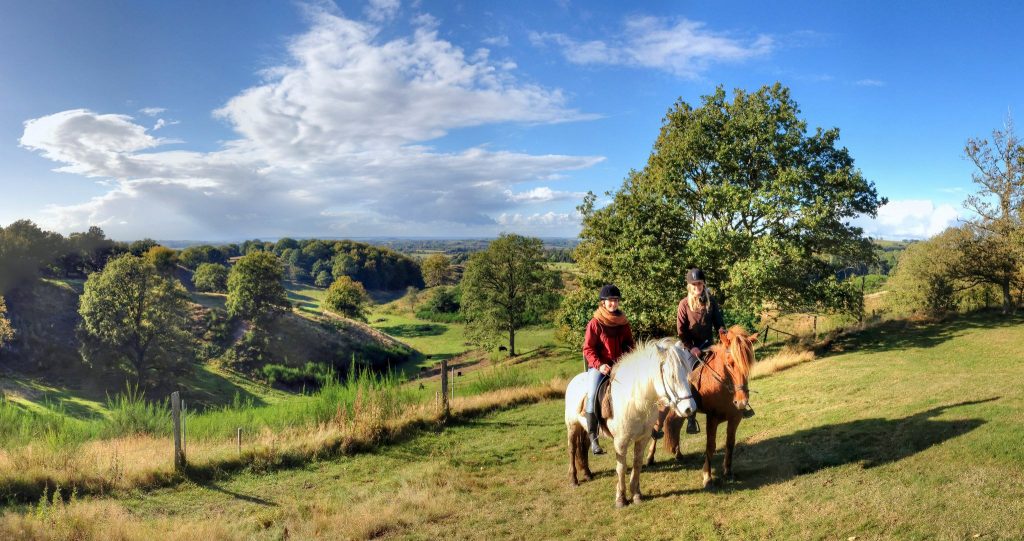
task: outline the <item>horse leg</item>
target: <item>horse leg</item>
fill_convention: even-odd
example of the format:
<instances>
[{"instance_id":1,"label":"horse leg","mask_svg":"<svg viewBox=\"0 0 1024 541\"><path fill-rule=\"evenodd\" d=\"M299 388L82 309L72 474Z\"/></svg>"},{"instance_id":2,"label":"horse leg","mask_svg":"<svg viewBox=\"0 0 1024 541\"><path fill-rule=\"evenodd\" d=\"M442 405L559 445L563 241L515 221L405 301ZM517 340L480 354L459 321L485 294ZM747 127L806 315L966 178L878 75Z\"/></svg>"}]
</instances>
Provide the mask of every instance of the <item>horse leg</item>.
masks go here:
<instances>
[{"instance_id":1,"label":"horse leg","mask_svg":"<svg viewBox=\"0 0 1024 541\"><path fill-rule=\"evenodd\" d=\"M655 464L655 458L654 458L658 441L652 439L647 452L646 465L651 466Z\"/></svg>"},{"instance_id":2,"label":"horse leg","mask_svg":"<svg viewBox=\"0 0 1024 541\"><path fill-rule=\"evenodd\" d=\"M706 417L706 441L705 460L702 473L703 475L703 489L710 489L712 481L711 465L711 461L716 449L716 436L719 419L709 414Z\"/></svg>"},{"instance_id":3,"label":"horse leg","mask_svg":"<svg viewBox=\"0 0 1024 541\"><path fill-rule=\"evenodd\" d=\"M643 448L643 440L637 440L633 446L633 466L631 474L630 487L632 495L632 499L633 503L640 503L642 496L640 490L640 474L643 457L641 451Z\"/></svg>"},{"instance_id":4,"label":"horse leg","mask_svg":"<svg viewBox=\"0 0 1024 541\"><path fill-rule=\"evenodd\" d=\"M732 461L737 429L742 417L736 417L728 419L727 430L727 436L725 454L723 465L723 474L727 481L733 481L734 477L732 469Z\"/></svg>"},{"instance_id":5,"label":"horse leg","mask_svg":"<svg viewBox=\"0 0 1024 541\"><path fill-rule=\"evenodd\" d=\"M678 417L674 411L671 412L666 421L666 426L665 430L666 434L665 440L666 444L666 451L673 454L676 461L683 461L683 456L680 450L681 434L684 421L683 418Z\"/></svg>"},{"instance_id":6,"label":"horse leg","mask_svg":"<svg viewBox=\"0 0 1024 541\"><path fill-rule=\"evenodd\" d=\"M620 444L616 441L614 445L616 457L616 471L617 479L615 504L616 508L624 508L627 504L625 494L625 483L626 455L627 451L626 444Z\"/></svg>"},{"instance_id":7,"label":"horse leg","mask_svg":"<svg viewBox=\"0 0 1024 541\"><path fill-rule=\"evenodd\" d=\"M578 442L577 429L578 425L571 425L567 430L567 437L569 461L569 481L571 486L578 486L577 471L578 455Z\"/></svg>"}]
</instances>

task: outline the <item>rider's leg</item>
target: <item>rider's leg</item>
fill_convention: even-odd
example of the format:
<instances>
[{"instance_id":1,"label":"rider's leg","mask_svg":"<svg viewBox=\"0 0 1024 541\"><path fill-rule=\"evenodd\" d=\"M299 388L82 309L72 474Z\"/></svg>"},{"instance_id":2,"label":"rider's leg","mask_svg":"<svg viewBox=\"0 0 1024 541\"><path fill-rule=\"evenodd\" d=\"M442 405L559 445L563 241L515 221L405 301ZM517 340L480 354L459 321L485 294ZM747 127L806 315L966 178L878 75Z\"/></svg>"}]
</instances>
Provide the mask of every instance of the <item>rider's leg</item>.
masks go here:
<instances>
[{"instance_id":1,"label":"rider's leg","mask_svg":"<svg viewBox=\"0 0 1024 541\"><path fill-rule=\"evenodd\" d=\"M605 453L598 443L599 427L599 421L596 412L596 404L598 389L605 377L598 369L590 368L587 373L588 375L588 392L585 407L586 418L588 427L588 433L590 440L593 454L597 455Z\"/></svg>"},{"instance_id":2,"label":"rider's leg","mask_svg":"<svg viewBox=\"0 0 1024 541\"><path fill-rule=\"evenodd\" d=\"M700 432L700 429L696 417L696 411L695 413L687 418L687 425L685 430L687 434L696 434ZM689 371L693 371L696 368L699 361L689 350L683 348L683 358L689 369Z\"/></svg>"}]
</instances>

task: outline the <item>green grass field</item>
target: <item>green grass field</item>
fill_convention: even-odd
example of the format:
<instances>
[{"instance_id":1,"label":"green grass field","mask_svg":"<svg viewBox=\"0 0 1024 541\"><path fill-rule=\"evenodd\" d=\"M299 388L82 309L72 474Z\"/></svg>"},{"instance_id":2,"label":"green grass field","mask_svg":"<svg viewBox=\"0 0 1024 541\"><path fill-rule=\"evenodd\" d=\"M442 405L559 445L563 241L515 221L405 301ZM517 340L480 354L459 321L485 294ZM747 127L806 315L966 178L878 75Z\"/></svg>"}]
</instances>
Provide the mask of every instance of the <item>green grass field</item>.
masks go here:
<instances>
[{"instance_id":1,"label":"green grass field","mask_svg":"<svg viewBox=\"0 0 1024 541\"><path fill-rule=\"evenodd\" d=\"M704 437L685 437L683 462L662 460L641 476L646 501L622 510L613 509L613 459L606 455L591 461L597 478L574 489L568 486L562 403L556 399L455 424L440 432L426 431L376 452L265 474L244 473L172 488L81 500L58 511L15 508L5 517L6 528L37 528L39 521L52 520L54 533L78 519L85 538L106 531L127 531L133 539L161 529L204 533L214 537L270 539L292 538L629 539L973 539L1024 539L1024 457L1020 449L1020 423L1024 416L1024 364L1019 349L1024 342L1024 321L979 314L951 322L909 327L893 323L838 342L839 353L752 382L758 415L740 425L734 483L717 482L713 491L701 491L698 453ZM559 360L570 370L572 358Z\"/></svg>"}]
</instances>

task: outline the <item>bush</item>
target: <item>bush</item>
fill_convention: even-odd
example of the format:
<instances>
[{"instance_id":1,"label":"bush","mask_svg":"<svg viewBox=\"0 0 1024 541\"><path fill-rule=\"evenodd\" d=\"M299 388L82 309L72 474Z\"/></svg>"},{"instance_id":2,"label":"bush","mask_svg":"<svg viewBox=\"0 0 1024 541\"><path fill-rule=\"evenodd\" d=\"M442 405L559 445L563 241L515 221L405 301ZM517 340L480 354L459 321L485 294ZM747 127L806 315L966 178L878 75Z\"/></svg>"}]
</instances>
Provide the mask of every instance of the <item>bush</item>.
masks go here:
<instances>
[{"instance_id":1,"label":"bush","mask_svg":"<svg viewBox=\"0 0 1024 541\"><path fill-rule=\"evenodd\" d=\"M228 268L223 265L212 263L201 263L193 275L193 283L198 290L210 292L226 292L229 272Z\"/></svg>"},{"instance_id":2,"label":"bush","mask_svg":"<svg viewBox=\"0 0 1024 541\"><path fill-rule=\"evenodd\" d=\"M341 276L333 282L326 292L323 305L326 309L349 318L361 321L366 321L366 308L369 298L362 284L346 276Z\"/></svg>"},{"instance_id":3,"label":"bush","mask_svg":"<svg viewBox=\"0 0 1024 541\"><path fill-rule=\"evenodd\" d=\"M262 373L270 385L276 384L296 387L319 388L336 379L336 375L332 366L321 363L307 362L303 367L292 367L280 364L272 363L263 366Z\"/></svg>"}]
</instances>

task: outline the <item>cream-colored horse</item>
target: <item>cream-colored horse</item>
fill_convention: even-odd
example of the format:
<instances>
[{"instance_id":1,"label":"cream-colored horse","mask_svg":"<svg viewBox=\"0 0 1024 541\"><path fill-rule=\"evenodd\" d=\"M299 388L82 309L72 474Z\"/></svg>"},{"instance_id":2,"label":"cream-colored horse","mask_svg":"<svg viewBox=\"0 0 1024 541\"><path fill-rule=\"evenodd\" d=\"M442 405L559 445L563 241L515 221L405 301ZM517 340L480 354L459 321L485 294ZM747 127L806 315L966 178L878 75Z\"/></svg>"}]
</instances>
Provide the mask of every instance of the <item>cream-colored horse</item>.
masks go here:
<instances>
[{"instance_id":1,"label":"cream-colored horse","mask_svg":"<svg viewBox=\"0 0 1024 541\"><path fill-rule=\"evenodd\" d=\"M657 419L659 404L673 408L682 417L693 415L697 408L687 381L688 368L683 359L683 351L674 338L665 338L657 342L647 342L621 358L612 369L610 387L612 416L607 422L607 430L601 433L612 437L617 463L616 507L626 506L625 482L626 456L631 446L633 450L633 464L630 482L633 503L641 501L639 478L644 446L651 440L651 428ZM571 484L578 485L577 471L582 470L584 481L593 478L589 468L589 441L584 410L584 401L588 391L585 373L575 376L566 389L565 419L568 437Z\"/></svg>"}]
</instances>

